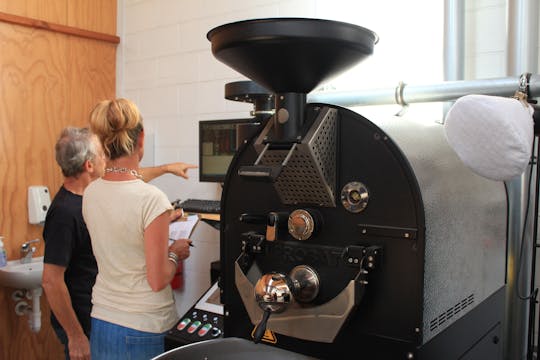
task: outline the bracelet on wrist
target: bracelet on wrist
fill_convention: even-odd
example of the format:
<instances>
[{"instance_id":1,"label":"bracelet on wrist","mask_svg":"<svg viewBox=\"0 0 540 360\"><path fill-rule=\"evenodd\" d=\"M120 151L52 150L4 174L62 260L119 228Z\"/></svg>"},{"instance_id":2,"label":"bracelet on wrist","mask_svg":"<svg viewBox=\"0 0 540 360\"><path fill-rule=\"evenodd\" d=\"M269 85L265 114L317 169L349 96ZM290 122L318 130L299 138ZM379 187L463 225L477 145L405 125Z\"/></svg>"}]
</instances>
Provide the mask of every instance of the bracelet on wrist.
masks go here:
<instances>
[{"instance_id":1,"label":"bracelet on wrist","mask_svg":"<svg viewBox=\"0 0 540 360\"><path fill-rule=\"evenodd\" d=\"M173 252L169 252L168 255L168 260L169 260L174 263L177 268L179 262L179 258L178 255Z\"/></svg>"}]
</instances>

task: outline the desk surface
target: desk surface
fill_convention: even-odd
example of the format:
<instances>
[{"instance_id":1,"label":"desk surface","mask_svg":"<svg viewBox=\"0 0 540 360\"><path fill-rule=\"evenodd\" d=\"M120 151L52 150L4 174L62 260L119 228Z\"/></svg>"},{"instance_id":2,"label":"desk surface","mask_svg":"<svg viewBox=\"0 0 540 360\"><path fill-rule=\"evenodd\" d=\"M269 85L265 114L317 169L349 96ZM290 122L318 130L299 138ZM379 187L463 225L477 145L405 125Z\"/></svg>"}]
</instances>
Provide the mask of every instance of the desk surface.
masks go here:
<instances>
[{"instance_id":1,"label":"desk surface","mask_svg":"<svg viewBox=\"0 0 540 360\"><path fill-rule=\"evenodd\" d=\"M220 214L210 213L192 213L186 212L186 214L197 214L199 217L199 219L214 227L215 229L219 230L220 228Z\"/></svg>"},{"instance_id":2,"label":"desk surface","mask_svg":"<svg viewBox=\"0 0 540 360\"><path fill-rule=\"evenodd\" d=\"M220 214L204 213L200 213L197 215L199 215L201 219L205 220L220 221Z\"/></svg>"}]
</instances>

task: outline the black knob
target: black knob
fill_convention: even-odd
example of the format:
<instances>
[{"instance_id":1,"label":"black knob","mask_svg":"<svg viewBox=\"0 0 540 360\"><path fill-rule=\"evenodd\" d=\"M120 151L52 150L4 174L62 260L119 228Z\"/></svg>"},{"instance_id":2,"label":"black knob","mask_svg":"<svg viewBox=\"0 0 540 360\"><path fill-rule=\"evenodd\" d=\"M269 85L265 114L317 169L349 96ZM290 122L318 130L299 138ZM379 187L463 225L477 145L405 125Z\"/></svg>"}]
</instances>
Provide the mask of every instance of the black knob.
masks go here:
<instances>
[{"instance_id":1,"label":"black knob","mask_svg":"<svg viewBox=\"0 0 540 360\"><path fill-rule=\"evenodd\" d=\"M251 224L265 224L267 221L267 215L257 214L244 213L239 216L239 221L244 223Z\"/></svg>"},{"instance_id":2,"label":"black knob","mask_svg":"<svg viewBox=\"0 0 540 360\"><path fill-rule=\"evenodd\" d=\"M213 337L217 337L221 334L221 330L219 328L215 327L213 327L211 331L211 336Z\"/></svg>"},{"instance_id":3,"label":"black knob","mask_svg":"<svg viewBox=\"0 0 540 360\"><path fill-rule=\"evenodd\" d=\"M267 309L268 310L265 310L261 321L260 322L257 326L253 336L254 342L255 343L259 343L262 338L263 337L266 330L266 328L267 322L271 313L271 310Z\"/></svg>"}]
</instances>

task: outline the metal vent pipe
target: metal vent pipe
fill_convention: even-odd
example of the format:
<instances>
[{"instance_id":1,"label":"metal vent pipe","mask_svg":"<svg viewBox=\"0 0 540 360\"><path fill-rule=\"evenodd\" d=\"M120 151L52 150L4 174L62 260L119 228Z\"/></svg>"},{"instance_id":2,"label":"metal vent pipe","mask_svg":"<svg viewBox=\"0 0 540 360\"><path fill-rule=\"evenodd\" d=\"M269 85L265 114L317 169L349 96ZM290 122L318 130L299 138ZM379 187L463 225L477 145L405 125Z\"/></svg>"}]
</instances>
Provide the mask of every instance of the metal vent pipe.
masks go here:
<instances>
[{"instance_id":1,"label":"metal vent pipe","mask_svg":"<svg viewBox=\"0 0 540 360\"><path fill-rule=\"evenodd\" d=\"M515 204L509 204L509 241L508 245L506 313L504 331L504 357L508 360L532 358L528 345L530 301L523 299L531 293L533 250L532 246L537 240L532 238L534 233L534 219L533 219L536 194L531 190L530 199L527 199L528 179L531 170L536 175L536 166L531 165L521 177L506 183L509 196L514 192ZM538 0L508 0L507 5L507 75L514 76L526 72L538 72ZM526 220L526 200L530 200L529 213ZM524 238L520 239L527 219L527 225ZM537 180L534 175L531 180L534 184Z\"/></svg>"},{"instance_id":2,"label":"metal vent pipe","mask_svg":"<svg viewBox=\"0 0 540 360\"><path fill-rule=\"evenodd\" d=\"M371 89L352 91L340 91L312 93L308 94L308 102L317 102L326 103L349 107L372 105L401 104L397 101L397 94L401 91L403 102L408 104L415 103L436 102L456 100L460 97L471 94L480 94L498 96L513 96L515 92L519 89L520 76L510 77L475 80L450 81L423 85L399 84L394 88ZM535 74L530 77L530 93L532 97L540 96L540 75Z\"/></svg>"}]
</instances>

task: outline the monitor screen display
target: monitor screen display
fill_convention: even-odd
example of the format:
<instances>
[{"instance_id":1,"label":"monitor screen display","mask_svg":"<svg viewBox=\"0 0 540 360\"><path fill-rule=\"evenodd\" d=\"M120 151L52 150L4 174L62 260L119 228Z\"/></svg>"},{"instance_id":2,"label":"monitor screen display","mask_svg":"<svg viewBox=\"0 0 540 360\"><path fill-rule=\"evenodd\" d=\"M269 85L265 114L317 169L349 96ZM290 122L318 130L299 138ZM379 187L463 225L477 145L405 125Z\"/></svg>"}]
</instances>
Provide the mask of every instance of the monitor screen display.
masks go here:
<instances>
[{"instance_id":1,"label":"monitor screen display","mask_svg":"<svg viewBox=\"0 0 540 360\"><path fill-rule=\"evenodd\" d=\"M224 182L228 168L236 151L244 141L254 135L261 123L252 117L248 119L209 120L199 121L199 181L204 182Z\"/></svg>"}]
</instances>

